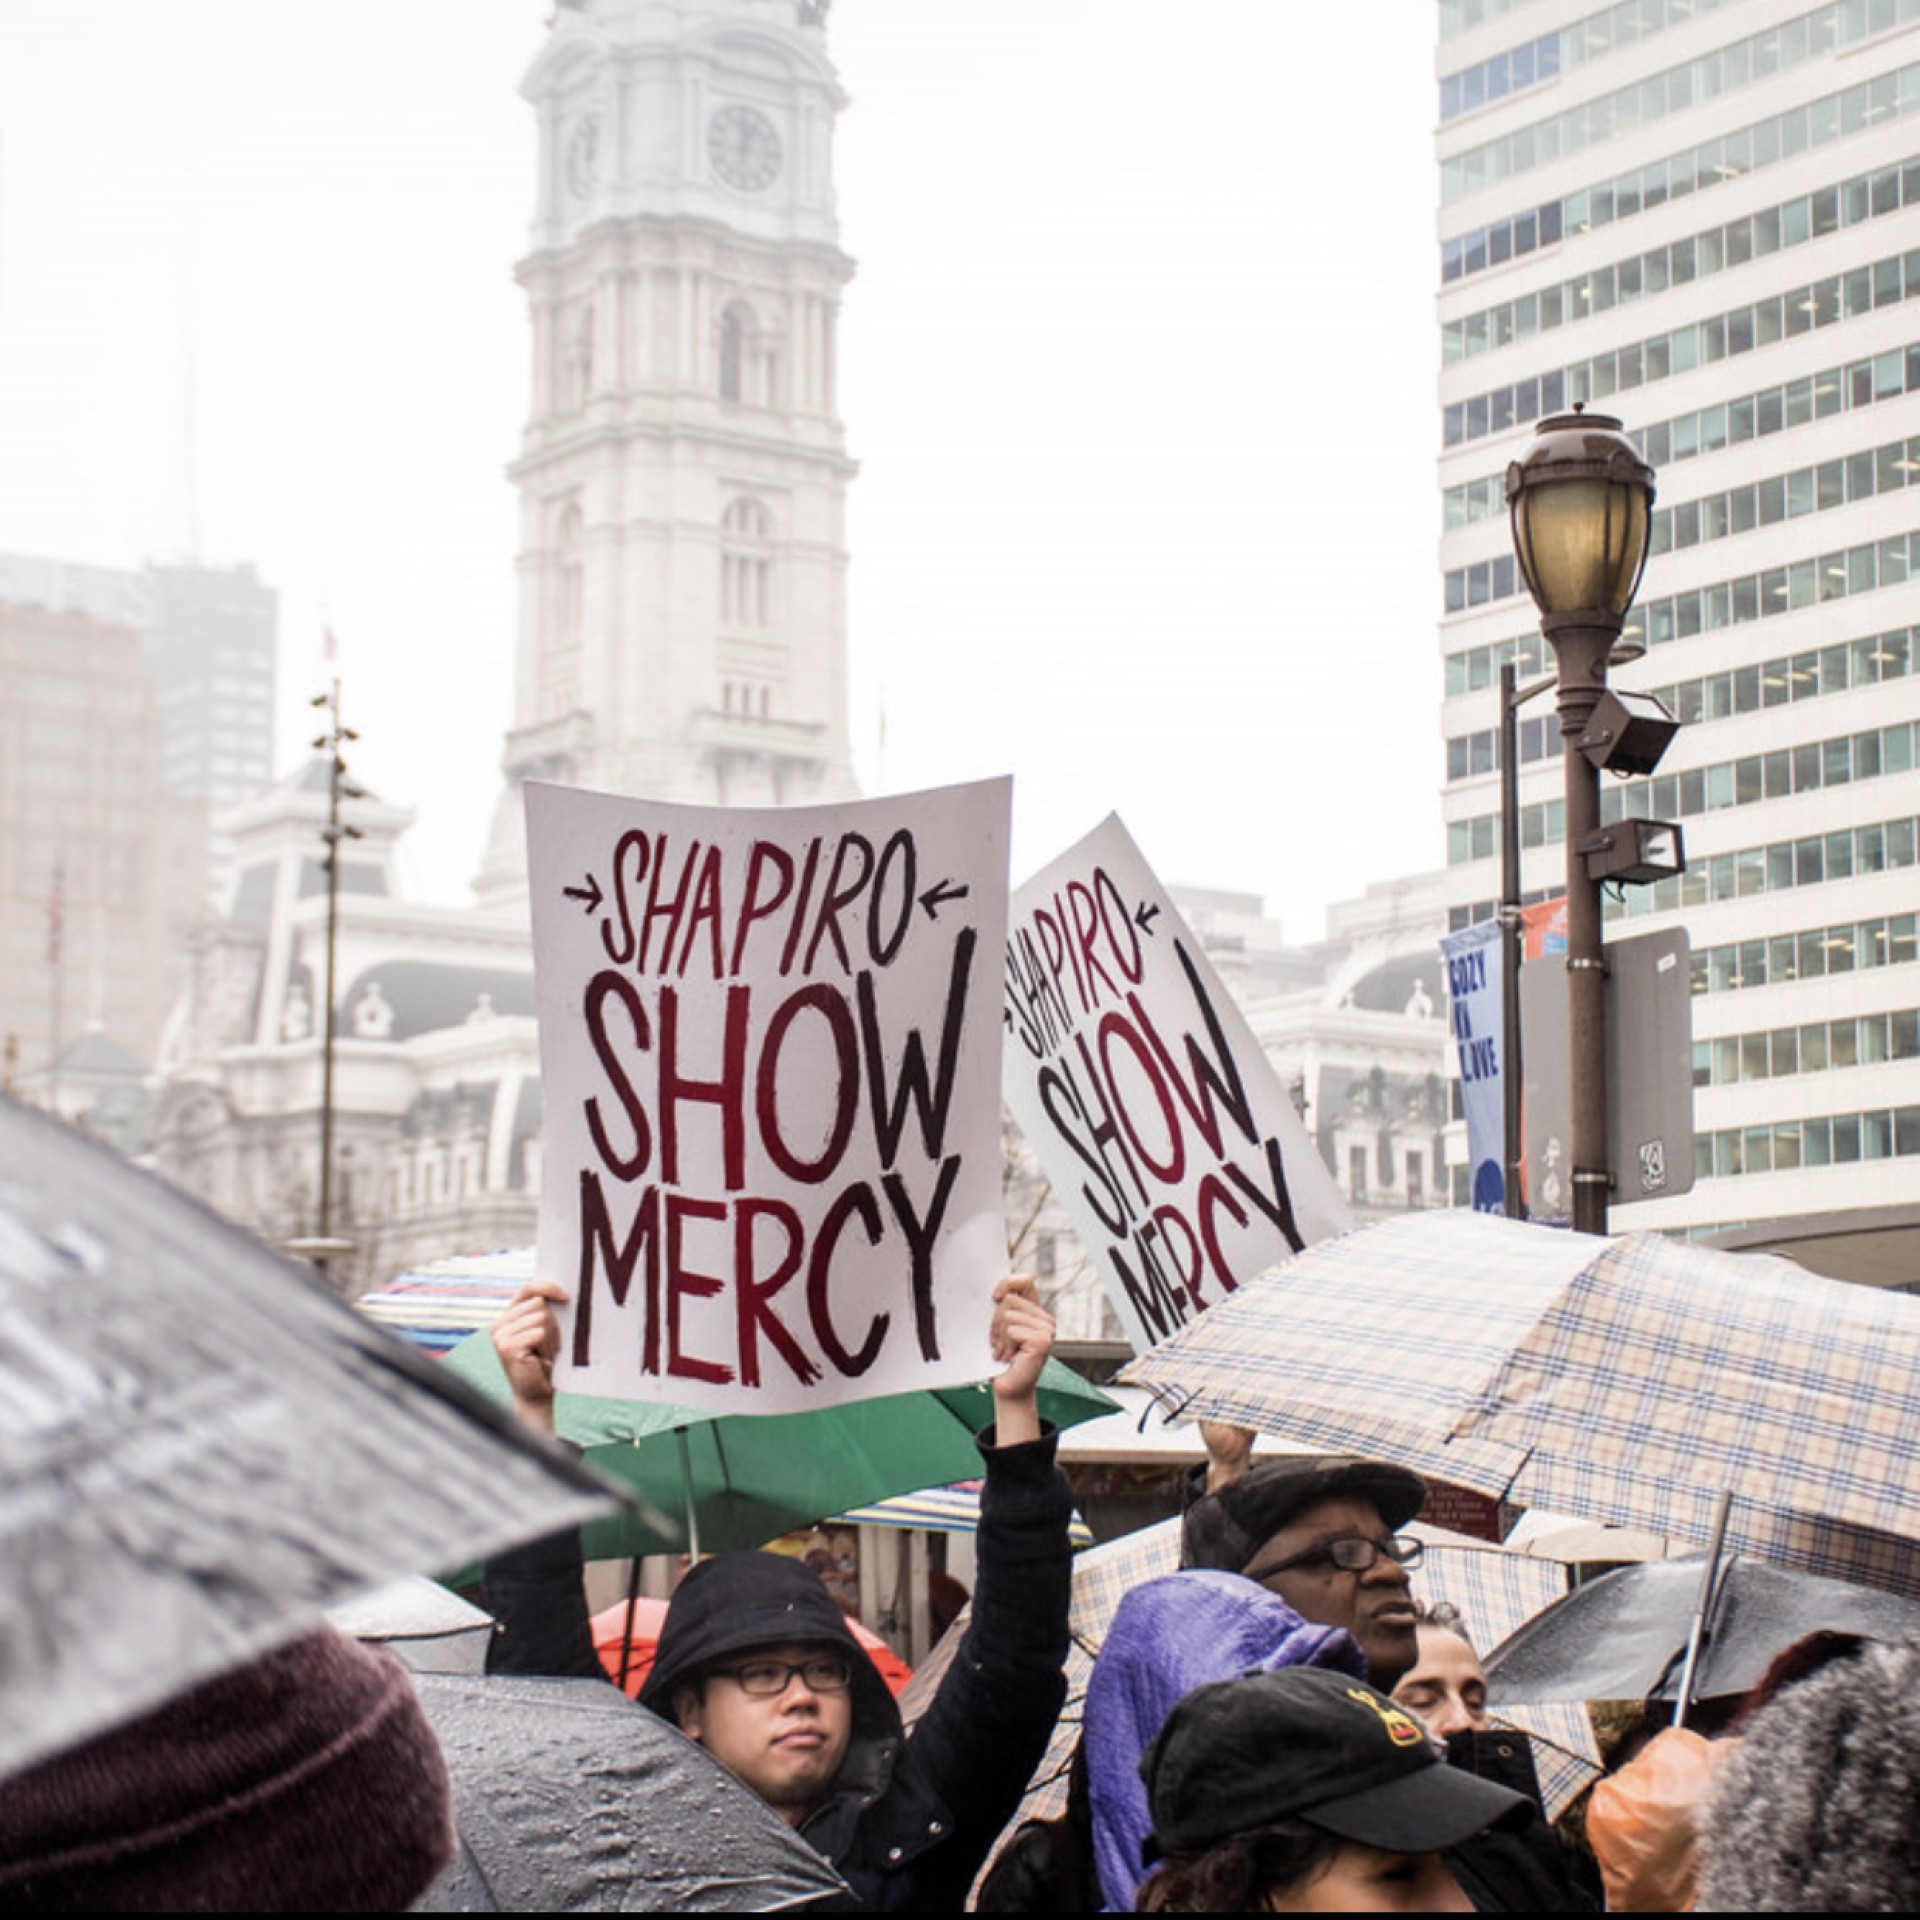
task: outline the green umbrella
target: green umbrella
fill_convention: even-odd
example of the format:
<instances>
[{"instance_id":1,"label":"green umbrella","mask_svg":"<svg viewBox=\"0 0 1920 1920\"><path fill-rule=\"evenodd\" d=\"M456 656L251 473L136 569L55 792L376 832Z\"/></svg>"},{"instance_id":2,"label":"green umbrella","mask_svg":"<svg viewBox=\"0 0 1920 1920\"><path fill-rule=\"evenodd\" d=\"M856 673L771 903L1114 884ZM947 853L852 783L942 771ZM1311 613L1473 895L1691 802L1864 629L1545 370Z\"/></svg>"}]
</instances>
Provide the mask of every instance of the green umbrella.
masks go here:
<instances>
[{"instance_id":1,"label":"green umbrella","mask_svg":"<svg viewBox=\"0 0 1920 1920\"><path fill-rule=\"evenodd\" d=\"M637 1509L632 1515L592 1524L584 1534L588 1558L754 1547L784 1532L892 1495L978 1476L981 1462L973 1436L995 1418L991 1387L980 1383L859 1400L788 1415L720 1415L657 1403L561 1393L555 1404L559 1438L579 1446L586 1461L630 1493ZM1062 1429L1116 1409L1116 1402L1057 1361L1049 1360L1038 1390L1040 1416ZM480 1330L449 1352L445 1364L490 1397L506 1403L512 1397L487 1330Z\"/></svg>"}]
</instances>

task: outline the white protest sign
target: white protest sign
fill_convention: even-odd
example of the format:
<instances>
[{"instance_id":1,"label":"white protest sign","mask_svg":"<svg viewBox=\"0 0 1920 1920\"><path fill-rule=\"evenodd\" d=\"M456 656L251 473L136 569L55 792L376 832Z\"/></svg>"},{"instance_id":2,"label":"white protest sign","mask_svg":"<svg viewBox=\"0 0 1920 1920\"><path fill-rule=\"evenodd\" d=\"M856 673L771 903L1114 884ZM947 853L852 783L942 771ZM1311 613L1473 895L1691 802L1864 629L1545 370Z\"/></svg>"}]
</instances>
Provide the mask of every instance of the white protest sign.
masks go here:
<instances>
[{"instance_id":1,"label":"white protest sign","mask_svg":"<svg viewBox=\"0 0 1920 1920\"><path fill-rule=\"evenodd\" d=\"M1353 1224L1340 1195L1251 1030L1119 819L1113 816L1014 893L1005 977L1004 1044L1008 1103L1097 1263L1127 1335L1144 1351L1244 1282L1309 1243Z\"/></svg>"},{"instance_id":2,"label":"white protest sign","mask_svg":"<svg viewBox=\"0 0 1920 1920\"><path fill-rule=\"evenodd\" d=\"M1003 780L865 803L810 809L691 808L529 783L526 792L544 1095L538 1273L571 1293L557 1380L569 1390L729 1411L781 1412L987 1376L992 1286L1005 1269L995 964L1004 944L1010 784Z\"/></svg>"}]
</instances>

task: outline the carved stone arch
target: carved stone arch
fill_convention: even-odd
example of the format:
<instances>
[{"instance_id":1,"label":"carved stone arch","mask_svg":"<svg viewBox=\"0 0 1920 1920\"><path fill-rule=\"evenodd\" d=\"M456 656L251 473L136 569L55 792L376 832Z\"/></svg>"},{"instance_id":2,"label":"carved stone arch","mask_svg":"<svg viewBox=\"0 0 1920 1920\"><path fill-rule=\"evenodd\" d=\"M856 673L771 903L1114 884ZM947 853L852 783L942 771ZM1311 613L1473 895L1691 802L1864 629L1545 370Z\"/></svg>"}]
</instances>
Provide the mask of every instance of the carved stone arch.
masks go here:
<instances>
[{"instance_id":1,"label":"carved stone arch","mask_svg":"<svg viewBox=\"0 0 1920 1920\"><path fill-rule=\"evenodd\" d=\"M742 491L728 501L721 516L720 587L720 613L722 626L739 629L764 630L773 624L774 585L773 578L776 526L773 513L761 499Z\"/></svg>"},{"instance_id":2,"label":"carved stone arch","mask_svg":"<svg viewBox=\"0 0 1920 1920\"><path fill-rule=\"evenodd\" d=\"M750 494L743 493L735 496L727 505L722 520L723 532L744 543L765 544L772 540L775 530L773 515L764 502Z\"/></svg>"},{"instance_id":3,"label":"carved stone arch","mask_svg":"<svg viewBox=\"0 0 1920 1920\"><path fill-rule=\"evenodd\" d=\"M1326 980L1321 997L1322 1005L1336 1008L1370 976L1397 963L1416 959L1427 967L1431 978L1443 977L1432 930L1416 923L1403 931L1372 935L1359 940Z\"/></svg>"}]
</instances>

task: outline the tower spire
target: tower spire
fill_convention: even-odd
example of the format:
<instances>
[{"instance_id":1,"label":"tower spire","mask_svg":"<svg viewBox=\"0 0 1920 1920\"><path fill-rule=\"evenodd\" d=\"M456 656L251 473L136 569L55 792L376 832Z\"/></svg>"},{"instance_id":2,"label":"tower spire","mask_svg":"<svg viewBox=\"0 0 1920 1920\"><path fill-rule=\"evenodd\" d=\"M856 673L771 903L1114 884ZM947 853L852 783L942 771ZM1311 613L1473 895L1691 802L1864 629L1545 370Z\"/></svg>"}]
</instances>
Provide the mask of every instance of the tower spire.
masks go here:
<instances>
[{"instance_id":1,"label":"tower spire","mask_svg":"<svg viewBox=\"0 0 1920 1920\"><path fill-rule=\"evenodd\" d=\"M520 783L533 777L686 801L763 805L832 800L853 792L846 700L844 495L854 471L837 413L836 362L840 295L854 268L839 246L832 177L832 126L845 98L823 48L824 7L787 0L591 0L564 9L521 87L539 119L541 163L530 254L520 265L535 339L528 425L511 475L521 494L520 611L514 721L502 755L506 782L477 890L504 905L525 892Z\"/></svg>"}]
</instances>

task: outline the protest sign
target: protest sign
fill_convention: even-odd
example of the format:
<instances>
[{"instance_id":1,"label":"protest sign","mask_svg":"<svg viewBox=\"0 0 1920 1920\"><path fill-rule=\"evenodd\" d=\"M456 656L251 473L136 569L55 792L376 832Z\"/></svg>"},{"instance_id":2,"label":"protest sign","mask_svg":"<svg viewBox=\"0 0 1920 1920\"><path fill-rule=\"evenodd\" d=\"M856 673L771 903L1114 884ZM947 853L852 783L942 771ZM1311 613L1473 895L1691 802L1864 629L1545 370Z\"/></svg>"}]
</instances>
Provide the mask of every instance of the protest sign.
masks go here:
<instances>
[{"instance_id":1,"label":"protest sign","mask_svg":"<svg viewBox=\"0 0 1920 1920\"><path fill-rule=\"evenodd\" d=\"M566 1389L737 1412L780 1412L986 1376L992 1283L1005 1271L994 969L1005 935L1009 782L993 781L880 801L812 809L690 808L530 783L526 788L543 1086L543 1155L538 1273L572 1293L557 1378Z\"/></svg>"},{"instance_id":2,"label":"protest sign","mask_svg":"<svg viewBox=\"0 0 1920 1920\"><path fill-rule=\"evenodd\" d=\"M1099 1268L1126 1332L1140 1349L1156 1343L1265 1268L1352 1222L1333 1181L1248 1025L1119 819L1112 817L1015 892L1006 960L1004 1034L1008 1102Z\"/></svg>"},{"instance_id":3,"label":"protest sign","mask_svg":"<svg viewBox=\"0 0 1920 1920\"><path fill-rule=\"evenodd\" d=\"M1480 922L1444 937L1442 944L1449 985L1452 1027L1458 1052L1462 1103L1466 1122L1471 1180L1471 1203L1475 1210L1502 1214L1505 1206L1505 1136L1501 927L1497 920Z\"/></svg>"}]
</instances>

